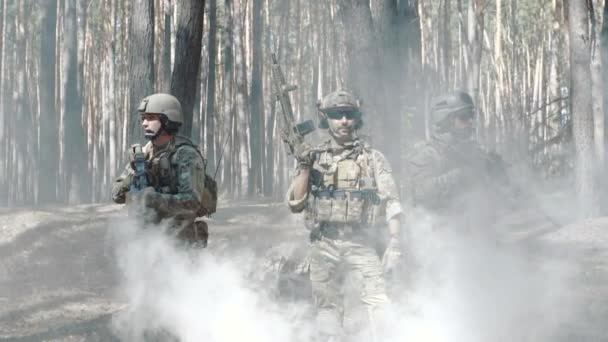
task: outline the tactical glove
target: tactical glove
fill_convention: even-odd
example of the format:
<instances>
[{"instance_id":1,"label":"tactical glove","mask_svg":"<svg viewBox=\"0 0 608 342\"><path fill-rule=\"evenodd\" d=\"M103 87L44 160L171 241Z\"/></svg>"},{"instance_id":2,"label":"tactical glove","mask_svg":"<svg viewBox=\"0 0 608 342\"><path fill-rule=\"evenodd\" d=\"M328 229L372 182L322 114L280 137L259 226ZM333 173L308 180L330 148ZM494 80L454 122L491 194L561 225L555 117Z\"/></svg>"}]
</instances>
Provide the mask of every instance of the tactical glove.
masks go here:
<instances>
[{"instance_id":1,"label":"tactical glove","mask_svg":"<svg viewBox=\"0 0 608 342\"><path fill-rule=\"evenodd\" d=\"M385 274L388 274L395 270L401 260L402 254L401 246L400 242L398 238L392 237L389 242L382 259L382 266Z\"/></svg>"},{"instance_id":2,"label":"tactical glove","mask_svg":"<svg viewBox=\"0 0 608 342\"><path fill-rule=\"evenodd\" d=\"M298 145L295 149L294 152L294 156L300 165L311 167L313 163L312 153L313 149L308 143L304 142L303 143Z\"/></svg>"}]
</instances>

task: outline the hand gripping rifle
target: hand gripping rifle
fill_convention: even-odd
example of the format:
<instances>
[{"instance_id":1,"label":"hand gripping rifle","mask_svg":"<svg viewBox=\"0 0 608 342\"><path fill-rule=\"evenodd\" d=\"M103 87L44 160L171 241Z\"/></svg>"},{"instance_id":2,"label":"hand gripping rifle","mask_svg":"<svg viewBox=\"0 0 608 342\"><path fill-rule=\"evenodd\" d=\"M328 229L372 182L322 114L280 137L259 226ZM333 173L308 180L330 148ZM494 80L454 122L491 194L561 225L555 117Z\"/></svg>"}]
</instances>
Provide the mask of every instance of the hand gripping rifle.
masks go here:
<instances>
[{"instance_id":1,"label":"hand gripping rifle","mask_svg":"<svg viewBox=\"0 0 608 342\"><path fill-rule=\"evenodd\" d=\"M272 76L275 93L273 95L278 103L280 103L282 111L282 118L280 126L282 139L287 144L290 154L294 156L299 146L304 143L304 137L316 129L312 120L307 120L301 123L296 123L295 120L289 96L289 92L298 88L293 85L287 85L284 75L280 66L274 53L272 55Z\"/></svg>"},{"instance_id":2,"label":"hand gripping rifle","mask_svg":"<svg viewBox=\"0 0 608 342\"><path fill-rule=\"evenodd\" d=\"M129 190L132 194L142 190L148 186L148 184L145 172L145 155L142 149L142 146L138 144L132 146L133 152L133 158L132 165L134 173L132 182Z\"/></svg>"}]
</instances>

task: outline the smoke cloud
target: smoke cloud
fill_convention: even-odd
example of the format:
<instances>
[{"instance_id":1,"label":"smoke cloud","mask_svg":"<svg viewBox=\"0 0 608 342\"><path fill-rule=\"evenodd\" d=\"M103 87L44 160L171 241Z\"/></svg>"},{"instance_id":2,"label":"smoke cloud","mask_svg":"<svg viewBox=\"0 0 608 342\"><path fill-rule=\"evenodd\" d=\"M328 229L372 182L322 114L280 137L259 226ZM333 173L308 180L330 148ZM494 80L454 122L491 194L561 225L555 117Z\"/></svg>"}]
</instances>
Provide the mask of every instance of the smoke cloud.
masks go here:
<instances>
[{"instance_id":1,"label":"smoke cloud","mask_svg":"<svg viewBox=\"0 0 608 342\"><path fill-rule=\"evenodd\" d=\"M391 285L393 304L386 314L388 324L378 333L378 339L387 342L407 340L434 341L492 341L509 340L532 341L552 341L566 333L568 324L581 308L570 292L578 268L574 258L535 246L501 241L493 234L470 231L466 233L440 225L444 222L424 211L412 211L404 225L410 232L407 251L409 261L406 270L408 282ZM113 223L112 238L122 279L117 293L128 305L113 319L113 328L122 341L136 341L153 337L160 340L199 341L313 341L315 328L309 304L278 299L273 284L265 283L263 260L250 249L220 251L212 248L202 250L185 248L166 234L163 225L140 229L134 221Z\"/></svg>"},{"instance_id":2,"label":"smoke cloud","mask_svg":"<svg viewBox=\"0 0 608 342\"><path fill-rule=\"evenodd\" d=\"M253 256L245 251L234 251L228 256L219 255L210 250L188 249L166 235L162 226L155 226L141 231L133 220L113 228L116 256L122 276L119 291L127 303L125 309L116 316L113 323L117 335L124 341L141 341L144 336L165 340L170 336L184 342L193 341L286 341L307 340L308 328L300 323L289 319L297 313L298 307L283 307L271 299L270 291L248 281L252 273L260 272Z\"/></svg>"}]
</instances>

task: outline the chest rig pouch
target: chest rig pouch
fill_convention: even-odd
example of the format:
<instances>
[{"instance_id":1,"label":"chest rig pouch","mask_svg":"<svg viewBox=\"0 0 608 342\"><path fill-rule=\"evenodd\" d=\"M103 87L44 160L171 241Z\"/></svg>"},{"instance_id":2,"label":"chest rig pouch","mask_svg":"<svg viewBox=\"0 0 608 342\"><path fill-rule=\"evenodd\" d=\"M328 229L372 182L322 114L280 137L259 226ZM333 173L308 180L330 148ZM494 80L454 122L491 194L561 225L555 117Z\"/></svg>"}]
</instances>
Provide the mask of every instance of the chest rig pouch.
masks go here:
<instances>
[{"instance_id":1,"label":"chest rig pouch","mask_svg":"<svg viewBox=\"0 0 608 342\"><path fill-rule=\"evenodd\" d=\"M313 201L312 206L315 222L324 223L366 224L368 220L368 212L377 195L374 179L368 175L368 168L363 155L357 154L342 156L334 156L326 152L321 154L312 176L311 192Z\"/></svg>"},{"instance_id":2,"label":"chest rig pouch","mask_svg":"<svg viewBox=\"0 0 608 342\"><path fill-rule=\"evenodd\" d=\"M171 167L171 151L166 151L152 157L149 162L149 167L148 178L150 181L150 185L154 187L158 192L165 193L175 193L177 190L177 183L174 168Z\"/></svg>"}]
</instances>

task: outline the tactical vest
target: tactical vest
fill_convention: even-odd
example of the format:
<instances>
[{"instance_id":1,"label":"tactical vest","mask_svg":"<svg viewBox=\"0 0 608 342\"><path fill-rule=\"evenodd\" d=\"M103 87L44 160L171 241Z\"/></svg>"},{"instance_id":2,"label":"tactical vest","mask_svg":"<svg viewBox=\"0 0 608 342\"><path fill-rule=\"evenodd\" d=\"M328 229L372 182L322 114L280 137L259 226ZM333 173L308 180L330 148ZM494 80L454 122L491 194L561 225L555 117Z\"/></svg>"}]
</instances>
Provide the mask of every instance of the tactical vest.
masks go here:
<instances>
[{"instance_id":1,"label":"tactical vest","mask_svg":"<svg viewBox=\"0 0 608 342\"><path fill-rule=\"evenodd\" d=\"M315 224L324 223L337 223L361 225L375 225L379 220L382 202L378 194L375 173L375 162L372 151L361 146L357 146L335 155L331 150L321 151L315 155L315 160L311 174L310 194L308 206L308 216Z\"/></svg>"},{"instance_id":2,"label":"tactical vest","mask_svg":"<svg viewBox=\"0 0 608 342\"><path fill-rule=\"evenodd\" d=\"M192 175L193 186L195 191L201 195L201 202L196 216L207 216L216 212L217 198L217 184L215 180L205 172L206 168L206 160L202 155L197 146L192 143L189 139L182 137L176 137L175 141L165 148L154 155L151 154L152 146L150 141L143 149L148 152L147 157L146 173L149 185L155 188L156 192L167 194L176 194L178 191L178 173L175 157L181 149L188 148L194 148L201 158L201 164L197 167Z\"/></svg>"}]
</instances>

